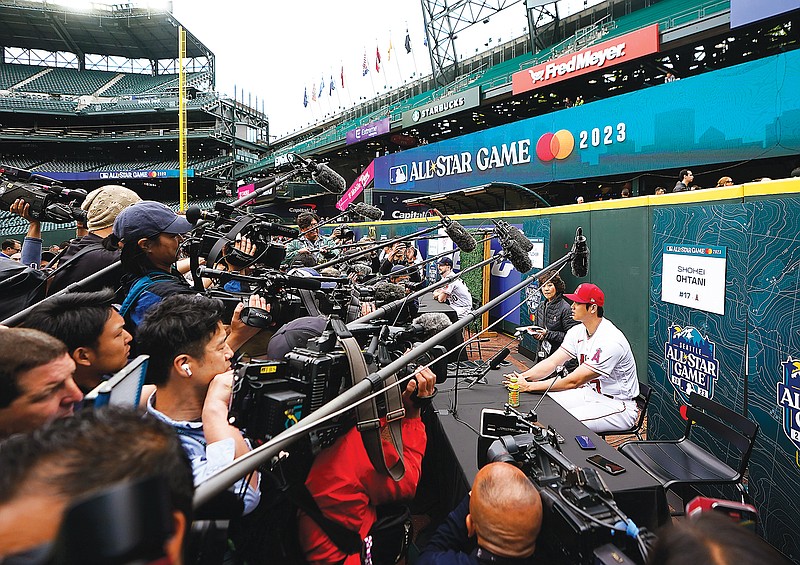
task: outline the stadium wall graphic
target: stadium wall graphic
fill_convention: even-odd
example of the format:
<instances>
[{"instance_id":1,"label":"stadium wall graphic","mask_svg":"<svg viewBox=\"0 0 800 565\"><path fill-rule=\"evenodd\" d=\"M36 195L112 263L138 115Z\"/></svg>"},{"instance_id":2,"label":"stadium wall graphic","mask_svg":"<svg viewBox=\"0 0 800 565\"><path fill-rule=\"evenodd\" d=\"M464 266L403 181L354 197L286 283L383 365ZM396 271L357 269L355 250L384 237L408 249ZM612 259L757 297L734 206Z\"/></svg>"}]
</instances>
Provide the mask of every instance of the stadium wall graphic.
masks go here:
<instances>
[{"instance_id":1,"label":"stadium wall graphic","mask_svg":"<svg viewBox=\"0 0 800 565\"><path fill-rule=\"evenodd\" d=\"M527 184L672 168L677 170L685 166L687 152L695 165L791 155L800 152L800 61L800 51L793 51L613 98L594 102L381 157L376 160L375 189L440 193L497 181Z\"/></svg>"}]
</instances>

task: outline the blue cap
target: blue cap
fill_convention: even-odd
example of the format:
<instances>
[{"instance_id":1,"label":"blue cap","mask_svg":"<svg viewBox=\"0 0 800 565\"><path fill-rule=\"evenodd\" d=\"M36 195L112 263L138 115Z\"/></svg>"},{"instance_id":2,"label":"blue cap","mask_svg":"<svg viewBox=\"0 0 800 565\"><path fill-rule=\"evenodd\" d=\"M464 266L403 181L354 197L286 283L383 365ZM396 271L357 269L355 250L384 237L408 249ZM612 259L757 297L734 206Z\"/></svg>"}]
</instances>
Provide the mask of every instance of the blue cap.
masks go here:
<instances>
[{"instance_id":1,"label":"blue cap","mask_svg":"<svg viewBox=\"0 0 800 565\"><path fill-rule=\"evenodd\" d=\"M408 269L408 266L404 265L395 265L391 268L390 275L390 276L395 274L402 271L401 275L410 275L410 269Z\"/></svg>"},{"instance_id":2,"label":"blue cap","mask_svg":"<svg viewBox=\"0 0 800 565\"><path fill-rule=\"evenodd\" d=\"M183 216L179 216L171 209L163 203L152 201L141 201L122 210L114 221L113 232L115 236L124 241L136 241L140 239L155 236L161 233L174 234L181 234L189 231L194 227Z\"/></svg>"},{"instance_id":3,"label":"blue cap","mask_svg":"<svg viewBox=\"0 0 800 565\"><path fill-rule=\"evenodd\" d=\"M439 260L438 264L441 265L447 265L451 267L453 266L453 262L451 258L449 257L443 257Z\"/></svg>"}]
</instances>

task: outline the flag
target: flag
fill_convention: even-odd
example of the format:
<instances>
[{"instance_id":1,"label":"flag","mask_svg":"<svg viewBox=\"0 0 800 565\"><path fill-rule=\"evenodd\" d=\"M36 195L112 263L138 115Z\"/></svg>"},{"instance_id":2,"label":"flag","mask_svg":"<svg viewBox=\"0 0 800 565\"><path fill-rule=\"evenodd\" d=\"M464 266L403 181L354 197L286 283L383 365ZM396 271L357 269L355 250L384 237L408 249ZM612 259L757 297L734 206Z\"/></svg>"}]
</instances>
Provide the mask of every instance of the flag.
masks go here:
<instances>
[{"instance_id":1,"label":"flag","mask_svg":"<svg viewBox=\"0 0 800 565\"><path fill-rule=\"evenodd\" d=\"M335 90L335 86L332 74L331 76L329 88L329 96L332 96L333 91Z\"/></svg>"},{"instance_id":2,"label":"flag","mask_svg":"<svg viewBox=\"0 0 800 565\"><path fill-rule=\"evenodd\" d=\"M321 98L322 95L324 90L325 85L324 76L321 79L318 96L318 98Z\"/></svg>"},{"instance_id":3,"label":"flag","mask_svg":"<svg viewBox=\"0 0 800 565\"><path fill-rule=\"evenodd\" d=\"M387 54L387 61L390 61L391 59L391 53L393 48L391 38L390 36L388 51Z\"/></svg>"},{"instance_id":4,"label":"flag","mask_svg":"<svg viewBox=\"0 0 800 565\"><path fill-rule=\"evenodd\" d=\"M307 107L308 103L307 87L305 87L304 90L304 94L303 103L304 107Z\"/></svg>"},{"instance_id":5,"label":"flag","mask_svg":"<svg viewBox=\"0 0 800 565\"><path fill-rule=\"evenodd\" d=\"M376 72L380 73L380 68L381 58L379 50L379 49L376 45L376 65L375 63Z\"/></svg>"},{"instance_id":6,"label":"flag","mask_svg":"<svg viewBox=\"0 0 800 565\"><path fill-rule=\"evenodd\" d=\"M312 98L311 98L313 102L316 102L317 98L317 92L312 83Z\"/></svg>"},{"instance_id":7,"label":"flag","mask_svg":"<svg viewBox=\"0 0 800 565\"><path fill-rule=\"evenodd\" d=\"M407 54L410 54L412 49L411 48L411 43L410 36L408 30L407 31L407 32L405 40L405 48L407 52Z\"/></svg>"},{"instance_id":8,"label":"flag","mask_svg":"<svg viewBox=\"0 0 800 565\"><path fill-rule=\"evenodd\" d=\"M362 69L362 76L366 76L368 74L369 70L366 52L365 50L364 55Z\"/></svg>"},{"instance_id":9,"label":"flag","mask_svg":"<svg viewBox=\"0 0 800 565\"><path fill-rule=\"evenodd\" d=\"M425 35L423 35L423 45L427 47L428 46L427 35L427 31Z\"/></svg>"},{"instance_id":10,"label":"flag","mask_svg":"<svg viewBox=\"0 0 800 565\"><path fill-rule=\"evenodd\" d=\"M341 83L343 89L344 87L344 75L343 66L342 64L341 71L341 75L340 73L341 79Z\"/></svg>"}]
</instances>

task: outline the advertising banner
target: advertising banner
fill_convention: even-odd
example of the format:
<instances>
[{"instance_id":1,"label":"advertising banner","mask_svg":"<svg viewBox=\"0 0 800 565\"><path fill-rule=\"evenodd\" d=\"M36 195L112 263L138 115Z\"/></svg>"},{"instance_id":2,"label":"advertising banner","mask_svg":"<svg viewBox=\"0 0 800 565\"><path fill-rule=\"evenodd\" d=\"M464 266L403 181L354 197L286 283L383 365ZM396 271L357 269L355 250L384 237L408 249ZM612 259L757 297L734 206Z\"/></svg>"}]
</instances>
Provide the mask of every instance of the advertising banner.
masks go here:
<instances>
[{"instance_id":1,"label":"advertising banner","mask_svg":"<svg viewBox=\"0 0 800 565\"><path fill-rule=\"evenodd\" d=\"M795 0L771 0L767 2L763 0L731 0L730 7L730 27L734 28L742 26L800 8L800 4Z\"/></svg>"},{"instance_id":2,"label":"advertising banner","mask_svg":"<svg viewBox=\"0 0 800 565\"><path fill-rule=\"evenodd\" d=\"M512 77L512 90L514 95L530 91L578 76L624 63L659 51L659 25L654 24L646 28L597 44L575 53L571 53L516 73Z\"/></svg>"},{"instance_id":3,"label":"advertising banner","mask_svg":"<svg viewBox=\"0 0 800 565\"><path fill-rule=\"evenodd\" d=\"M176 169L169 170L131 170L109 171L67 172L59 172L35 171L38 174L54 180L67 181L102 180L127 179L152 179L179 178L180 171ZM194 169L187 169L187 177L194 178Z\"/></svg>"},{"instance_id":4,"label":"advertising banner","mask_svg":"<svg viewBox=\"0 0 800 565\"><path fill-rule=\"evenodd\" d=\"M346 145L354 144L364 140L376 137L388 133L390 130L390 118L387 117L378 121L369 123L346 132Z\"/></svg>"},{"instance_id":5,"label":"advertising banner","mask_svg":"<svg viewBox=\"0 0 800 565\"><path fill-rule=\"evenodd\" d=\"M421 123L459 112L463 110L479 106L480 102L480 87L474 87L463 92L439 99L423 106L404 112L402 116L402 127L405 128Z\"/></svg>"},{"instance_id":6,"label":"advertising banner","mask_svg":"<svg viewBox=\"0 0 800 565\"><path fill-rule=\"evenodd\" d=\"M336 208L339 210L344 211L372 181L374 178L374 159L359 176L336 204Z\"/></svg>"},{"instance_id":7,"label":"advertising banner","mask_svg":"<svg viewBox=\"0 0 800 565\"><path fill-rule=\"evenodd\" d=\"M427 193L442 193L494 182L511 182L525 185L673 168L675 173L686 166L686 155L691 154L693 166L797 154L800 139L800 51L793 51L736 66L484 130L380 157L375 160L375 189Z\"/></svg>"},{"instance_id":8,"label":"advertising banner","mask_svg":"<svg viewBox=\"0 0 800 565\"><path fill-rule=\"evenodd\" d=\"M237 200L243 197L253 193L255 190L255 186L252 182L251 184L244 185L237 188ZM255 203L255 199L247 201L243 205L250 205Z\"/></svg>"}]
</instances>

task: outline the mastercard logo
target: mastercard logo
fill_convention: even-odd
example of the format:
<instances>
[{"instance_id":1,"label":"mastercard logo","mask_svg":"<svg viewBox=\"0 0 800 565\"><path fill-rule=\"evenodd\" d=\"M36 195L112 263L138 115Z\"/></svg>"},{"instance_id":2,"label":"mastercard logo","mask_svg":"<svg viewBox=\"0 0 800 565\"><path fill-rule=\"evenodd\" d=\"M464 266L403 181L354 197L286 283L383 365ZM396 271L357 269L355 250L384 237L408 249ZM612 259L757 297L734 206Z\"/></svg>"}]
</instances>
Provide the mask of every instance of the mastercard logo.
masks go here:
<instances>
[{"instance_id":1,"label":"mastercard logo","mask_svg":"<svg viewBox=\"0 0 800 565\"><path fill-rule=\"evenodd\" d=\"M555 133L547 133L541 136L536 145L536 152L537 156L541 161L548 162L554 159L562 160L569 156L572 152L575 145L575 141L573 135L567 130L560 130Z\"/></svg>"}]
</instances>

